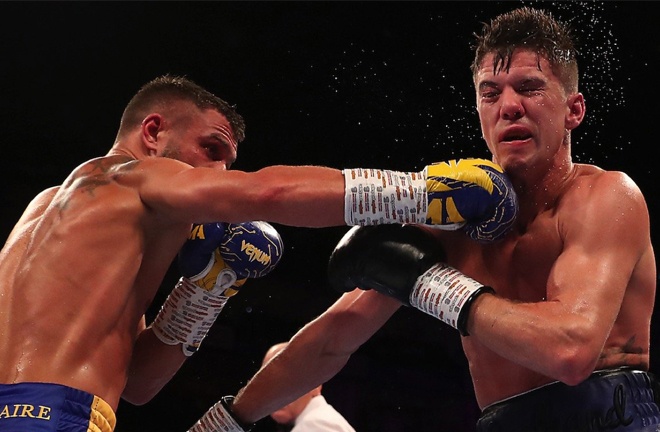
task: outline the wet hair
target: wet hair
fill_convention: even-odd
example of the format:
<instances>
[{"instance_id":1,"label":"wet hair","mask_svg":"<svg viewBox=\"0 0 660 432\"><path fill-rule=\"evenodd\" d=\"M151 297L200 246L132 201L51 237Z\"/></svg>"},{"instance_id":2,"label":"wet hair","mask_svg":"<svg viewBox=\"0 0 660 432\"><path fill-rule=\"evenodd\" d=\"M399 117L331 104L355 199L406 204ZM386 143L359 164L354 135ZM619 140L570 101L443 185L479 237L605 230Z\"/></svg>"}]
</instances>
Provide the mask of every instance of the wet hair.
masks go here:
<instances>
[{"instance_id":1,"label":"wet hair","mask_svg":"<svg viewBox=\"0 0 660 432\"><path fill-rule=\"evenodd\" d=\"M240 143L245 137L245 124L241 115L236 112L235 107L203 88L186 77L167 74L156 78L143 85L131 99L124 110L120 123L119 134L140 124L144 118L150 111L159 106L167 106L176 101L187 101L192 103L201 110L208 109L214 109L226 117L232 129L235 139Z\"/></svg>"},{"instance_id":2,"label":"wet hair","mask_svg":"<svg viewBox=\"0 0 660 432\"><path fill-rule=\"evenodd\" d=\"M577 51L574 43L572 31L568 25L555 19L550 12L525 6L497 16L488 23L484 23L480 34L474 33L476 40L474 45L475 57L470 67L474 78L485 56L494 52L493 73L497 74L503 70L508 71L510 66L513 52L517 49L531 50L539 54L539 70L541 57L546 58L551 65L553 73L558 76L565 90L570 93L577 91L578 79Z\"/></svg>"}]
</instances>

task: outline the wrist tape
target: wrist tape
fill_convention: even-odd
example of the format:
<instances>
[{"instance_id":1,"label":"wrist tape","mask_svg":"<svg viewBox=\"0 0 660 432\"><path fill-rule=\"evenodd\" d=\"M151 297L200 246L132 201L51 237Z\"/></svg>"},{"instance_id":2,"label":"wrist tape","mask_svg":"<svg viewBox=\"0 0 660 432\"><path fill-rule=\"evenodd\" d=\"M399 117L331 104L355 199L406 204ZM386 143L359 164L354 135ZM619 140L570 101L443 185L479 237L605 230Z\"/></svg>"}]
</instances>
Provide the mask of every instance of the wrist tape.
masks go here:
<instances>
[{"instance_id":1,"label":"wrist tape","mask_svg":"<svg viewBox=\"0 0 660 432\"><path fill-rule=\"evenodd\" d=\"M246 425L242 424L232 416L230 410L234 397L232 396L225 396L211 407L187 432L213 432L217 431L230 432L249 432L253 425Z\"/></svg>"},{"instance_id":2,"label":"wrist tape","mask_svg":"<svg viewBox=\"0 0 660 432\"><path fill-rule=\"evenodd\" d=\"M345 223L350 226L358 225L362 226L392 223L424 223L427 215L427 204L426 181L423 173L403 172L384 170L355 168L342 170L345 180Z\"/></svg>"},{"instance_id":3,"label":"wrist tape","mask_svg":"<svg viewBox=\"0 0 660 432\"><path fill-rule=\"evenodd\" d=\"M467 329L467 323L468 313L471 303L481 294L494 291L491 287L485 286L463 274L459 271L443 263L438 263L430 268L418 278L409 298L411 306L436 318L457 329L462 336L469 336Z\"/></svg>"},{"instance_id":4,"label":"wrist tape","mask_svg":"<svg viewBox=\"0 0 660 432\"><path fill-rule=\"evenodd\" d=\"M152 329L158 338L164 343L170 345L182 344L184 355L189 356L198 350L201 343L225 305L229 297L220 295L214 295L192 283L189 279L182 277L178 282L164 303L152 325Z\"/></svg>"}]
</instances>

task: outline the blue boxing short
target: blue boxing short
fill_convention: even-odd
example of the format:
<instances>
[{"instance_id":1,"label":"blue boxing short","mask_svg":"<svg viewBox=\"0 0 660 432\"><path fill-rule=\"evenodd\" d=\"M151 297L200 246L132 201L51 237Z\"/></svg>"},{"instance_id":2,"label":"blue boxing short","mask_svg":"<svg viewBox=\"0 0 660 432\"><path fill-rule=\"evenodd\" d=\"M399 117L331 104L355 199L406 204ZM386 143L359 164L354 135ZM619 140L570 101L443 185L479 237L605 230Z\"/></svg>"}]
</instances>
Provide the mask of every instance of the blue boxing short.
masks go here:
<instances>
[{"instance_id":1,"label":"blue boxing short","mask_svg":"<svg viewBox=\"0 0 660 432\"><path fill-rule=\"evenodd\" d=\"M113 432L116 422L115 413L107 403L98 397L83 391L57 384L43 383L19 383L15 384L0 384L0 432Z\"/></svg>"},{"instance_id":2,"label":"blue boxing short","mask_svg":"<svg viewBox=\"0 0 660 432\"><path fill-rule=\"evenodd\" d=\"M660 432L660 410L656 400L656 381L651 373L623 368L595 372L586 380L574 387L558 382L552 383L494 404L484 409L477 425L477 432L597 432L601 431L624 432Z\"/></svg>"}]
</instances>

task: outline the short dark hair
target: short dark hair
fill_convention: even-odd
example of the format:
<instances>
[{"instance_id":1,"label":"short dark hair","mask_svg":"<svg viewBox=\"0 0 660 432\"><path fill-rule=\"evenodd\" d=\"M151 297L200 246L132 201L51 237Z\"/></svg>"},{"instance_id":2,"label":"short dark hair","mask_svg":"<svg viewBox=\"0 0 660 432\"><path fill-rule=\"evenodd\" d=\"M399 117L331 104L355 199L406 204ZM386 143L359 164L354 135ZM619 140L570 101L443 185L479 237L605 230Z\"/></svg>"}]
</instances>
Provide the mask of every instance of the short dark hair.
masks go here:
<instances>
[{"instance_id":1,"label":"short dark hair","mask_svg":"<svg viewBox=\"0 0 660 432\"><path fill-rule=\"evenodd\" d=\"M150 81L143 85L131 99L124 110L121 120L119 133L139 124L153 107L158 104L167 104L178 100L189 101L200 109L215 109L226 117L233 131L235 139L240 143L245 137L245 124L241 115L236 112L235 107L200 86L186 77L166 74Z\"/></svg>"},{"instance_id":2,"label":"short dark hair","mask_svg":"<svg viewBox=\"0 0 660 432\"><path fill-rule=\"evenodd\" d=\"M475 57L471 67L474 78L485 56L491 53L495 53L493 64L493 72L497 73L510 67L511 57L515 49L525 49L532 50L549 61L553 71L560 79L564 88L568 92L577 92L578 81L577 51L574 42L571 28L566 24L554 18L550 12L525 6L497 16L488 23L484 23L480 34L474 34L476 41L474 45Z\"/></svg>"}]
</instances>

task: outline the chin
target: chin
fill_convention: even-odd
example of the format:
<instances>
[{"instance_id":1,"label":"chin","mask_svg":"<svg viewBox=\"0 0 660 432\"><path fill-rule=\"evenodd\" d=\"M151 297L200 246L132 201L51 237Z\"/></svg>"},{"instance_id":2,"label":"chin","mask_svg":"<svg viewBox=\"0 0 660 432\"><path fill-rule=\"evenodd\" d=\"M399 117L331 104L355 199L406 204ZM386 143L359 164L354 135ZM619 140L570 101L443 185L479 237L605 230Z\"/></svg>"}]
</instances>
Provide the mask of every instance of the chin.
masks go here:
<instances>
[{"instance_id":1,"label":"chin","mask_svg":"<svg viewBox=\"0 0 660 432\"><path fill-rule=\"evenodd\" d=\"M529 164L529 158L522 154L514 153L508 153L505 155L501 155L496 158L497 162L505 171L510 172L514 172L521 169L525 169Z\"/></svg>"}]
</instances>

